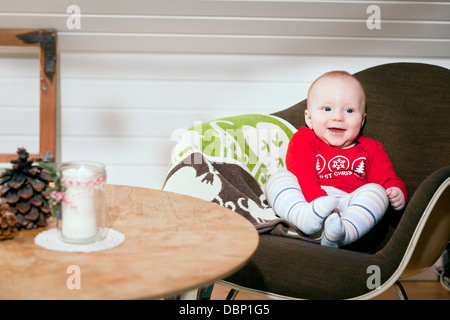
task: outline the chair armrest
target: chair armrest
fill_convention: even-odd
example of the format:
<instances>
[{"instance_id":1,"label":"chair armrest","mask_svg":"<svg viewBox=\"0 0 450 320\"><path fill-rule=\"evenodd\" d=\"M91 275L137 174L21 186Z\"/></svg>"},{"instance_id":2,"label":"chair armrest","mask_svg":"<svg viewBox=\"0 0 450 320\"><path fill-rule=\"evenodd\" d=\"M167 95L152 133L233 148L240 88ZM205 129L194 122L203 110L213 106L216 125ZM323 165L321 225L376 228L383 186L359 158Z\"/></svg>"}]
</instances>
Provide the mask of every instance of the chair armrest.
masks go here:
<instances>
[{"instance_id":1,"label":"chair armrest","mask_svg":"<svg viewBox=\"0 0 450 320\"><path fill-rule=\"evenodd\" d=\"M393 263L400 266L396 273L402 272L403 277L411 276L420 272L431 266L435 263L442 253L449 241L450 229L450 165L435 171L426 178L419 186L412 196L397 227L389 241L384 248L377 253L391 259Z\"/></svg>"}]
</instances>

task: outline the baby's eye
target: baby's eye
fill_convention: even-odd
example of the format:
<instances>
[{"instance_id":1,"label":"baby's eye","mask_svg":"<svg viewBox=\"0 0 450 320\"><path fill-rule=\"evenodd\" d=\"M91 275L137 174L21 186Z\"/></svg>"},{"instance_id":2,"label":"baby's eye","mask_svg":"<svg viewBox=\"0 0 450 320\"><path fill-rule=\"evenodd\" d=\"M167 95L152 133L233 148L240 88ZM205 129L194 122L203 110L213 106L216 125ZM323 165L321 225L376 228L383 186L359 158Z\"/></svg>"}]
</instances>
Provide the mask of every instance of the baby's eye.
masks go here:
<instances>
[{"instance_id":1,"label":"baby's eye","mask_svg":"<svg viewBox=\"0 0 450 320\"><path fill-rule=\"evenodd\" d=\"M355 111L352 109L347 109L346 112L348 113L352 113Z\"/></svg>"},{"instance_id":2,"label":"baby's eye","mask_svg":"<svg viewBox=\"0 0 450 320\"><path fill-rule=\"evenodd\" d=\"M324 109L322 110L327 111L331 111L331 108L326 106L322 108Z\"/></svg>"}]
</instances>

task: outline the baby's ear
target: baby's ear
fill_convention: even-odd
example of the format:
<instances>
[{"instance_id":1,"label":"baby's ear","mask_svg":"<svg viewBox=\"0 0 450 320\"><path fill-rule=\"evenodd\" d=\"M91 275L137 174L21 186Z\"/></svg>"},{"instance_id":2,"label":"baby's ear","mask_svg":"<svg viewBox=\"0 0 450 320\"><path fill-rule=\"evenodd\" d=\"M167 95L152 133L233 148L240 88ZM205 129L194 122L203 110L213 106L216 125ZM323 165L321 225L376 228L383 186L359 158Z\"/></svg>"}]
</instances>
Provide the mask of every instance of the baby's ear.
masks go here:
<instances>
[{"instance_id":1,"label":"baby's ear","mask_svg":"<svg viewBox=\"0 0 450 320\"><path fill-rule=\"evenodd\" d=\"M310 114L308 109L306 109L305 112L305 122L307 126L311 129L312 129L312 123Z\"/></svg>"}]
</instances>

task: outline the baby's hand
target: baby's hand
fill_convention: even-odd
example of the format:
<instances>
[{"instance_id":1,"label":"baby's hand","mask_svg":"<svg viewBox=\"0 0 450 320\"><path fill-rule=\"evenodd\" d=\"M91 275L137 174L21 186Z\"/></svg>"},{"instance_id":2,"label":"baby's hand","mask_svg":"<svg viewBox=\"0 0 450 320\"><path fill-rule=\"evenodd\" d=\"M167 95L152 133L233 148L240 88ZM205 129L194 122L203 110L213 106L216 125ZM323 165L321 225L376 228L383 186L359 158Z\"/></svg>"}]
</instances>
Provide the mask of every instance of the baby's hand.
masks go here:
<instances>
[{"instance_id":1,"label":"baby's hand","mask_svg":"<svg viewBox=\"0 0 450 320\"><path fill-rule=\"evenodd\" d=\"M396 187L392 187L385 190L388 196L390 202L392 206L395 210L400 210L404 208L406 203L405 202L405 197L403 193L400 188Z\"/></svg>"}]
</instances>

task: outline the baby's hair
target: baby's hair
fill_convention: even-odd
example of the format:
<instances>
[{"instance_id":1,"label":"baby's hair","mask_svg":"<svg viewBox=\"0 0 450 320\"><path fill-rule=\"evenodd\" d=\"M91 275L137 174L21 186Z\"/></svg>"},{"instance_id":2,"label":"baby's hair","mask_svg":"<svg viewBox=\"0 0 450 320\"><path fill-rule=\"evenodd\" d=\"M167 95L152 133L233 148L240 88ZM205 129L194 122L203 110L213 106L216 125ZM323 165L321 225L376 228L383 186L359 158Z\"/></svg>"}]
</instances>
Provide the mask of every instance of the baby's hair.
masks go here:
<instances>
[{"instance_id":1,"label":"baby's hair","mask_svg":"<svg viewBox=\"0 0 450 320\"><path fill-rule=\"evenodd\" d=\"M308 91L307 96L307 108L309 105L310 94L312 90L312 89L318 81L324 78L331 78L344 77L348 77L352 78L357 81L357 82L360 86L364 95L364 101L366 101L366 96L364 88L359 80L351 74L349 72L340 70L334 70L336 71L331 71L324 74L317 78L311 85Z\"/></svg>"}]
</instances>

